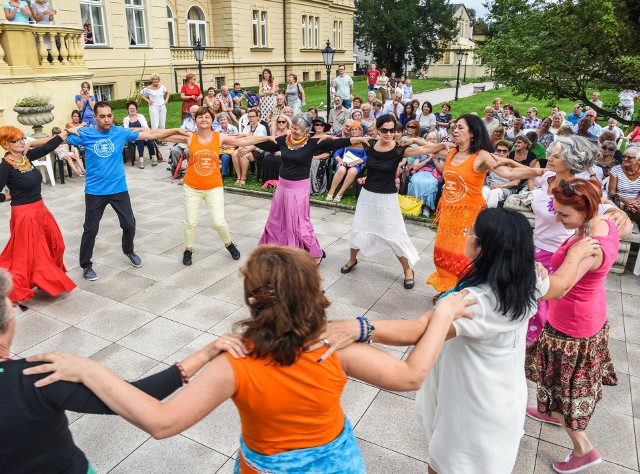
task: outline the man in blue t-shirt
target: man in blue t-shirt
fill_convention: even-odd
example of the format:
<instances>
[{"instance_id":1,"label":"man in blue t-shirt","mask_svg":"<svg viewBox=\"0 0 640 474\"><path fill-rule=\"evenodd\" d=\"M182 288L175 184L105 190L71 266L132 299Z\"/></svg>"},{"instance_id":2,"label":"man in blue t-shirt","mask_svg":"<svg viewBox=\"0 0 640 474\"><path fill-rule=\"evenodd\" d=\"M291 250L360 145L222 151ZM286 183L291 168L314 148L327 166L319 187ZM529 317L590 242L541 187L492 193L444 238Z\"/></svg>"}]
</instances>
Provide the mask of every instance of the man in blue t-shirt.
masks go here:
<instances>
[{"instance_id":1,"label":"man in blue t-shirt","mask_svg":"<svg viewBox=\"0 0 640 474\"><path fill-rule=\"evenodd\" d=\"M234 83L233 89L230 93L233 103L233 108L237 108L242 106L242 101L245 95L245 90L244 92L241 88L241 84L239 82L235 82L237 83Z\"/></svg>"},{"instance_id":2,"label":"man in blue t-shirt","mask_svg":"<svg viewBox=\"0 0 640 474\"><path fill-rule=\"evenodd\" d=\"M143 264L140 258L134 251L135 221L128 192L122 155L123 149L127 142L134 142L138 139L143 140L165 139L174 134L186 135L188 132L178 129L138 130L125 128L113 125L113 115L110 105L106 102L97 102L93 110L96 121L96 127L78 129L78 135L67 136L67 143L74 146L80 145L84 147L86 156L85 213L84 231L82 236L80 250L80 265L83 269L83 274L86 279L92 281L98 278L92 267L91 260L100 222L107 204L111 205L118 216L123 233L122 242L122 249L134 266L139 267Z\"/></svg>"}]
</instances>

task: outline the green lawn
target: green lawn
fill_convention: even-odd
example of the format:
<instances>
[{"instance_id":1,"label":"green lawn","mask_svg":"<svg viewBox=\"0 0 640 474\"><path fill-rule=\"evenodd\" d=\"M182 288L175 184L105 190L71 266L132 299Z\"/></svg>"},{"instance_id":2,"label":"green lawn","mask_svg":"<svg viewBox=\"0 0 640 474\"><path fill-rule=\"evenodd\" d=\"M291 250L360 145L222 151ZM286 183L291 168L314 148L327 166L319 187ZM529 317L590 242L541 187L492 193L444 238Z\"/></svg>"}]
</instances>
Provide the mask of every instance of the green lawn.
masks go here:
<instances>
[{"instance_id":1,"label":"green lawn","mask_svg":"<svg viewBox=\"0 0 640 474\"><path fill-rule=\"evenodd\" d=\"M326 105L326 85L316 85L305 87L307 105L304 110L310 107L318 107L321 103ZM414 93L417 93L442 88L446 79L432 79L422 80L412 79ZM167 107L167 119L166 128L172 128L178 127L181 123L181 102L170 102ZM354 92L353 96L358 96L366 100L367 96L367 84L364 76L355 77ZM126 109L122 108L113 111L116 118L120 121L127 115ZM149 120L148 105L145 103L139 106L139 112Z\"/></svg>"}]
</instances>

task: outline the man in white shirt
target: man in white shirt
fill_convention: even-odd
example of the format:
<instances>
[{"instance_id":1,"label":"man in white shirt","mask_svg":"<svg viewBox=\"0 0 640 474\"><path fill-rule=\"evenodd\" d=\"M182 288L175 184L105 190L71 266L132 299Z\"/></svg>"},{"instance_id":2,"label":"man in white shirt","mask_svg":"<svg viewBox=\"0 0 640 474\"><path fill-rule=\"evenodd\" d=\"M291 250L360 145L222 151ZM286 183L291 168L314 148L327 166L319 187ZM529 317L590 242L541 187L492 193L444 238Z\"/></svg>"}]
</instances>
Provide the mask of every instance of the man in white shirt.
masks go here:
<instances>
[{"instance_id":1,"label":"man in white shirt","mask_svg":"<svg viewBox=\"0 0 640 474\"><path fill-rule=\"evenodd\" d=\"M402 102L403 94L396 92L393 101L387 101L382 110L382 114L390 114L394 115L397 120L403 111L403 106Z\"/></svg>"},{"instance_id":2,"label":"man in white shirt","mask_svg":"<svg viewBox=\"0 0 640 474\"><path fill-rule=\"evenodd\" d=\"M623 130L619 127L617 126L618 124L617 120L610 118L607 126L602 128L602 132L600 133L609 132L614 133L616 137L616 143L624 134Z\"/></svg>"},{"instance_id":3,"label":"man in white shirt","mask_svg":"<svg viewBox=\"0 0 640 474\"><path fill-rule=\"evenodd\" d=\"M589 133L596 137L598 137L602 131L602 127L597 123L597 113L593 109L589 109L584 116L589 119L590 125L587 131ZM578 131L578 123L573 128L573 132L575 135Z\"/></svg>"},{"instance_id":4,"label":"man in white shirt","mask_svg":"<svg viewBox=\"0 0 640 474\"><path fill-rule=\"evenodd\" d=\"M345 65L339 65L338 70L338 76L333 81L333 87L336 95L342 99L342 104L346 110L351 108L351 101L352 95L354 88L354 83L351 77L345 74Z\"/></svg>"},{"instance_id":5,"label":"man in white shirt","mask_svg":"<svg viewBox=\"0 0 640 474\"><path fill-rule=\"evenodd\" d=\"M404 99L405 101L409 101L413 99L413 91L410 78L407 78L404 82Z\"/></svg>"}]
</instances>

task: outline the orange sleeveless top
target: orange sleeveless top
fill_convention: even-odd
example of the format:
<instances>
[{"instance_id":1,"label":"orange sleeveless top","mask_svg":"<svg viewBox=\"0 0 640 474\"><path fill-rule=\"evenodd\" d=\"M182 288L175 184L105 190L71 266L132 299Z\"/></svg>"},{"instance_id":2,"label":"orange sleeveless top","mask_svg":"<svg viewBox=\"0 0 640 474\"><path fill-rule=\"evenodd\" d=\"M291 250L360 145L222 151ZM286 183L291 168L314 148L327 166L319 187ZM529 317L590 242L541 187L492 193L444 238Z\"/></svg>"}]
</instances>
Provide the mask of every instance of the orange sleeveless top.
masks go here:
<instances>
[{"instance_id":1,"label":"orange sleeveless top","mask_svg":"<svg viewBox=\"0 0 640 474\"><path fill-rule=\"evenodd\" d=\"M460 165L454 166L451 161L457 150L452 148L449 152L446 158L443 174L444 183L442 197L446 204L460 205L462 206L469 205L476 206L481 205L483 208L486 204L482 195L482 189L486 175L486 173L479 173L473 169L473 164L478 152L472 154Z\"/></svg>"},{"instance_id":2,"label":"orange sleeveless top","mask_svg":"<svg viewBox=\"0 0 640 474\"><path fill-rule=\"evenodd\" d=\"M209 190L223 185L221 171L220 148L219 132L213 132L213 136L210 144L200 144L197 133L193 133L191 144L189 147L189 156L188 163L184 178L184 183L192 188L202 190Z\"/></svg>"},{"instance_id":3,"label":"orange sleeveless top","mask_svg":"<svg viewBox=\"0 0 640 474\"><path fill-rule=\"evenodd\" d=\"M263 455L272 455L287 451L324 445L336 439L344 428L344 416L340 400L347 378L342 370L338 357L335 353L322 363L316 361L326 349L322 349L302 354L293 365L286 367L270 364L269 360L252 358L236 359L225 353L234 371L236 386L232 399L239 412L243 439L249 448Z\"/></svg>"}]
</instances>

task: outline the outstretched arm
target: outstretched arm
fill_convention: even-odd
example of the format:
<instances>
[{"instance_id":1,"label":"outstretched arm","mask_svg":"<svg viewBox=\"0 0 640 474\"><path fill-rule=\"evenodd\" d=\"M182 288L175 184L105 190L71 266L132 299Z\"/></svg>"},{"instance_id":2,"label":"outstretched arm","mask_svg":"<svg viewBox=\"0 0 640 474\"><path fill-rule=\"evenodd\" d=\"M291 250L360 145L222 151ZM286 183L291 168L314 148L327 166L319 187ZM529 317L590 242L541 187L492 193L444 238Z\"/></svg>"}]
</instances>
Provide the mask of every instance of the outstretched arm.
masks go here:
<instances>
[{"instance_id":1,"label":"outstretched arm","mask_svg":"<svg viewBox=\"0 0 640 474\"><path fill-rule=\"evenodd\" d=\"M140 132L138 136L138 140L160 140L167 139L172 136L179 135L186 137L192 133L184 129L178 128L173 129L165 129L147 130Z\"/></svg>"}]
</instances>

